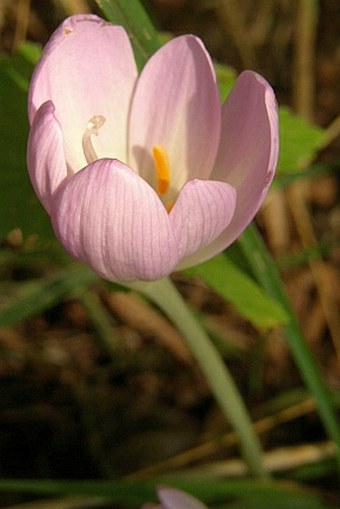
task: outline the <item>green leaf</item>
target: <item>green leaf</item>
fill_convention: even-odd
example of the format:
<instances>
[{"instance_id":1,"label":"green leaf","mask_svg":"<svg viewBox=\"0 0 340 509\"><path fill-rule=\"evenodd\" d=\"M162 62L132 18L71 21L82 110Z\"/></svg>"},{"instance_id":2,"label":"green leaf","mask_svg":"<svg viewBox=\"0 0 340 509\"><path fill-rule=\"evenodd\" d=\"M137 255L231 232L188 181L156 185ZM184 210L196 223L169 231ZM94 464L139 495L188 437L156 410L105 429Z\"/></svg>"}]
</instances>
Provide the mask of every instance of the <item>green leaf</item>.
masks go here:
<instances>
[{"instance_id":1,"label":"green leaf","mask_svg":"<svg viewBox=\"0 0 340 509\"><path fill-rule=\"evenodd\" d=\"M55 275L28 282L21 283L17 290L0 310L0 329L11 327L16 325L26 319L33 317L57 304L66 296L74 295L77 291L85 289L98 280L98 276L84 265L76 265L60 271ZM8 293L8 286L2 285L3 295Z\"/></svg>"},{"instance_id":2,"label":"green leaf","mask_svg":"<svg viewBox=\"0 0 340 509\"><path fill-rule=\"evenodd\" d=\"M323 129L307 122L301 117L293 113L289 108L281 106L279 110L280 136L280 153L278 165L279 172L284 172L288 173L297 171L307 166L315 157L323 139L324 133Z\"/></svg>"},{"instance_id":3,"label":"green leaf","mask_svg":"<svg viewBox=\"0 0 340 509\"><path fill-rule=\"evenodd\" d=\"M141 68L152 55L158 50L161 45L157 32L142 4L137 0L107 0L96 0L96 2L110 22L123 26L129 35L134 51L135 56L138 67Z\"/></svg>"},{"instance_id":4,"label":"green leaf","mask_svg":"<svg viewBox=\"0 0 340 509\"><path fill-rule=\"evenodd\" d=\"M5 238L10 231L16 228L21 229L24 235L33 233L47 236L51 234L49 219L35 195L29 180L26 164L26 151L28 132L27 109L27 93L30 77L39 52L37 46L26 43L15 56L1 56L0 61L0 144L1 160L0 183L0 240Z\"/></svg>"},{"instance_id":5,"label":"green leaf","mask_svg":"<svg viewBox=\"0 0 340 509\"><path fill-rule=\"evenodd\" d=\"M288 319L288 315L280 305L265 293L259 285L242 271L224 253L198 266L189 269L185 272L192 276L198 276L207 283L224 298L228 301L233 303L240 313L257 327L266 328L274 327L282 324Z\"/></svg>"},{"instance_id":6,"label":"green leaf","mask_svg":"<svg viewBox=\"0 0 340 509\"><path fill-rule=\"evenodd\" d=\"M216 72L217 81L220 93L221 101L224 102L226 98L229 94L231 90L234 85L237 78L237 74L235 70L231 67L218 63L214 63L214 67Z\"/></svg>"}]
</instances>

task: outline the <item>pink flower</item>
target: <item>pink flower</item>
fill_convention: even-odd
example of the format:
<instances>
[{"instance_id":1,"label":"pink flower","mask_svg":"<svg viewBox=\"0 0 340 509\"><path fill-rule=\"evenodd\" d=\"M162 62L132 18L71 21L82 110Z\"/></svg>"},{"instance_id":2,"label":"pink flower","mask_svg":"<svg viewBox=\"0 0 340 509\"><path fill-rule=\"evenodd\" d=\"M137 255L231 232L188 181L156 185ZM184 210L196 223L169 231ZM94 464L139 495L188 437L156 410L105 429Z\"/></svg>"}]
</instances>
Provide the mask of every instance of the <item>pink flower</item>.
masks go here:
<instances>
[{"instance_id":1,"label":"pink flower","mask_svg":"<svg viewBox=\"0 0 340 509\"><path fill-rule=\"evenodd\" d=\"M161 504L156 506L151 504L145 504L142 509L207 509L207 506L200 501L194 497L180 490L166 486L162 486L157 489L157 491Z\"/></svg>"},{"instance_id":2,"label":"pink flower","mask_svg":"<svg viewBox=\"0 0 340 509\"><path fill-rule=\"evenodd\" d=\"M177 37L160 49L148 62L139 77L128 37L123 28L108 23L93 15L78 15L66 19L51 37L34 72L29 92L29 117L31 125L28 146L28 169L34 189L49 214L57 237L71 255L87 263L100 275L113 281L152 280L164 277L174 270L184 268L211 258L231 244L251 221L261 205L274 174L278 151L278 131L276 102L272 90L265 80L254 72L246 71L241 74L226 103L221 108L214 70L209 56L200 39L191 35Z\"/></svg>"}]
</instances>

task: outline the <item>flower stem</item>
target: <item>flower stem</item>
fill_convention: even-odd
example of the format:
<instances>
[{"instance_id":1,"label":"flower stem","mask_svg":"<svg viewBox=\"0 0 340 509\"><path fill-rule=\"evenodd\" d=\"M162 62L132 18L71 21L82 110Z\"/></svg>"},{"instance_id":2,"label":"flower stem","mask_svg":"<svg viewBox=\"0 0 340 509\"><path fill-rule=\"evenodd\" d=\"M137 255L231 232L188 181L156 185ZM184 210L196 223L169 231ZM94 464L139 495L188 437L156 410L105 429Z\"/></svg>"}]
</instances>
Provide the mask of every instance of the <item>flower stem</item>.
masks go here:
<instances>
[{"instance_id":1,"label":"flower stem","mask_svg":"<svg viewBox=\"0 0 340 509\"><path fill-rule=\"evenodd\" d=\"M179 329L192 353L204 374L214 396L224 414L238 435L243 456L252 474L263 479L267 474L263 466L261 446L258 438L252 426L251 420L238 389L225 364L220 354L211 341L205 331L194 317L188 306L170 279L166 278L155 282L135 282L124 285L145 295L158 306Z\"/></svg>"}]
</instances>

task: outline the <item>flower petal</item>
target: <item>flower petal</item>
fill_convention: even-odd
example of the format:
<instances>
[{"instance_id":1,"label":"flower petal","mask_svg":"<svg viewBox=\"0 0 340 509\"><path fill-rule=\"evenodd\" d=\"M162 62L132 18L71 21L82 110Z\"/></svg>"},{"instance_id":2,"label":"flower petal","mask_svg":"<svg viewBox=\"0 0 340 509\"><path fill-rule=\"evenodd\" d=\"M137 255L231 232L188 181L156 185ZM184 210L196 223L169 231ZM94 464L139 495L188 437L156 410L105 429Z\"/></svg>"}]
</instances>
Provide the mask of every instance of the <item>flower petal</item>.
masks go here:
<instances>
[{"instance_id":1,"label":"flower petal","mask_svg":"<svg viewBox=\"0 0 340 509\"><path fill-rule=\"evenodd\" d=\"M177 240L180 257L187 257L195 253L197 250L210 243L226 228L232 219L235 207L236 197L236 193L234 188L228 184L220 182L210 181L202 181L194 179L190 181L184 186L179 195L177 200L170 213L170 222Z\"/></svg>"},{"instance_id":2,"label":"flower petal","mask_svg":"<svg viewBox=\"0 0 340 509\"><path fill-rule=\"evenodd\" d=\"M117 160L102 159L96 161L61 184L53 197L52 222L56 235L70 254L87 263L100 275L113 281L145 280L161 278L171 272L179 259L176 243L165 208L152 188L131 169Z\"/></svg>"},{"instance_id":3,"label":"flower petal","mask_svg":"<svg viewBox=\"0 0 340 509\"><path fill-rule=\"evenodd\" d=\"M213 256L230 245L237 238L253 219L264 199L274 176L278 157L278 124L276 99L270 86L262 77L252 71L245 71L239 77L222 110L222 123L221 142L214 170L211 177L217 180L226 181L237 189L237 200L235 213L230 224L215 241L207 248L196 255L203 261Z\"/></svg>"},{"instance_id":4,"label":"flower petal","mask_svg":"<svg viewBox=\"0 0 340 509\"><path fill-rule=\"evenodd\" d=\"M140 174L155 187L154 164L151 155L154 145L162 145L168 153L171 173L171 185L178 191L190 178L208 179L216 156L220 132L221 111L215 77L210 58L201 41L195 37L190 35L176 38L165 45L148 61L138 81L132 102L129 136L129 165L138 169Z\"/></svg>"},{"instance_id":5,"label":"flower petal","mask_svg":"<svg viewBox=\"0 0 340 509\"><path fill-rule=\"evenodd\" d=\"M70 167L75 171L87 165L82 148L82 138L89 120L96 115L104 116L106 121L92 141L98 157L116 157L126 162L127 125L128 113L132 91L137 77L137 72L131 46L126 32L120 27L112 25L93 15L76 15L65 20L54 33L45 48L32 78L29 97L29 115L31 123L38 108L47 100L52 100L56 109L56 116L62 127L67 161Z\"/></svg>"},{"instance_id":6,"label":"flower petal","mask_svg":"<svg viewBox=\"0 0 340 509\"><path fill-rule=\"evenodd\" d=\"M207 506L197 499L187 493L180 490L169 487L164 486L157 489L159 498L162 504L162 509L207 509Z\"/></svg>"},{"instance_id":7,"label":"flower petal","mask_svg":"<svg viewBox=\"0 0 340 509\"><path fill-rule=\"evenodd\" d=\"M48 101L41 106L36 114L29 134L27 156L27 161L30 178L36 193L48 212L50 211L51 196L61 182L67 175L67 169L64 154L62 135L59 123L55 118L54 113L55 108L52 102Z\"/></svg>"}]
</instances>

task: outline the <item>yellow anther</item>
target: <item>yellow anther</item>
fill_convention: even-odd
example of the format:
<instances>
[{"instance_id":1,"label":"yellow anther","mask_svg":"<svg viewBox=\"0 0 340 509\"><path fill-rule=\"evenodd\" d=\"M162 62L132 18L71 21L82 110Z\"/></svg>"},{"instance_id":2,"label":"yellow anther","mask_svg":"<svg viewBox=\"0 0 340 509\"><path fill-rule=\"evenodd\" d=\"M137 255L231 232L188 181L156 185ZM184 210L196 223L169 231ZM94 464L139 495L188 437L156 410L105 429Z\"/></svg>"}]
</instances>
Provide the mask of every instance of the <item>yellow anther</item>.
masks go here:
<instances>
[{"instance_id":1,"label":"yellow anther","mask_svg":"<svg viewBox=\"0 0 340 509\"><path fill-rule=\"evenodd\" d=\"M160 145L155 145L152 150L153 157L157 176L157 190L160 195L166 194L169 189L170 183L170 168L169 159L166 151L164 147Z\"/></svg>"}]
</instances>

